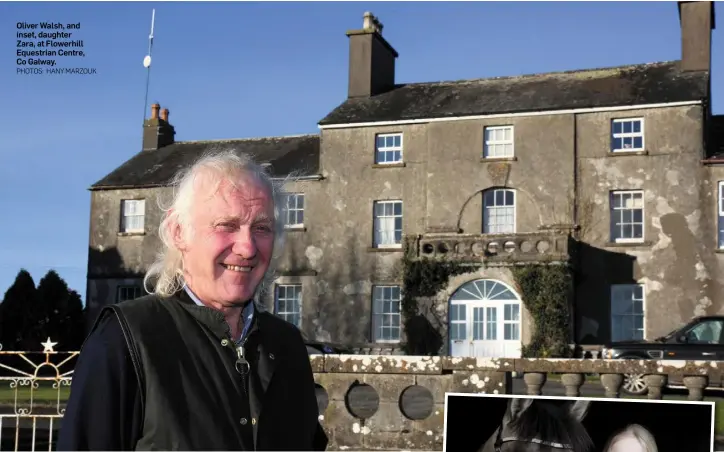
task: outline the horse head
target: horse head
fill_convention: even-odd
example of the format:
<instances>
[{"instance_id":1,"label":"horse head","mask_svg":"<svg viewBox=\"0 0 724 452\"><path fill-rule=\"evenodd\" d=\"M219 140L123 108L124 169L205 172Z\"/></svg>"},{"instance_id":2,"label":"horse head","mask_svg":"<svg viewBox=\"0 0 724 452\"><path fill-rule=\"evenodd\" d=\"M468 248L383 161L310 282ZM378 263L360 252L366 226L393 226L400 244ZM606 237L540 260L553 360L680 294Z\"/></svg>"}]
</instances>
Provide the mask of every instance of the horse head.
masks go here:
<instances>
[{"instance_id":1,"label":"horse head","mask_svg":"<svg viewBox=\"0 0 724 452\"><path fill-rule=\"evenodd\" d=\"M524 398L511 398L509 402L504 415L497 429L478 452L588 452L592 447L592 441L582 423L590 407L590 401L582 400L561 402L552 400Z\"/></svg>"}]
</instances>

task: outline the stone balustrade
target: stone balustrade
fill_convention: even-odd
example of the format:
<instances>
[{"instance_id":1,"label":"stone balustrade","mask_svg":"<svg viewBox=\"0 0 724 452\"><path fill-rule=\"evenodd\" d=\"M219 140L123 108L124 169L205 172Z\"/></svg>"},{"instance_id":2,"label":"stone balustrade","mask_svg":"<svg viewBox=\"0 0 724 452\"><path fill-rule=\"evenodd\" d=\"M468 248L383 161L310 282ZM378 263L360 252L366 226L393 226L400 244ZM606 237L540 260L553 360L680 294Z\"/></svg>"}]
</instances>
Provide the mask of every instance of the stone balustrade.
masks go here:
<instances>
[{"instance_id":1,"label":"stone balustrade","mask_svg":"<svg viewBox=\"0 0 724 452\"><path fill-rule=\"evenodd\" d=\"M415 239L416 253L412 253L414 257L437 258L442 258L460 261L475 261L498 262L502 263L513 262L519 263L545 261L567 261L569 257L569 235L556 231L541 231L543 232L507 234L470 234L428 233Z\"/></svg>"},{"instance_id":2,"label":"stone balustrade","mask_svg":"<svg viewBox=\"0 0 724 452\"><path fill-rule=\"evenodd\" d=\"M702 361L562 359L511 359L353 355L329 355L311 357L316 384L321 421L330 439L329 450L442 450L445 392L503 394L512 392L512 372L522 373L529 395L540 395L550 373L559 374L567 396L579 396L587 374L598 374L607 397L619 398L624 374L644 374L649 387L648 399L660 399L668 378L682 379L689 392L689 400L701 400L709 378L720 380L722 371L717 362Z\"/></svg>"}]
</instances>

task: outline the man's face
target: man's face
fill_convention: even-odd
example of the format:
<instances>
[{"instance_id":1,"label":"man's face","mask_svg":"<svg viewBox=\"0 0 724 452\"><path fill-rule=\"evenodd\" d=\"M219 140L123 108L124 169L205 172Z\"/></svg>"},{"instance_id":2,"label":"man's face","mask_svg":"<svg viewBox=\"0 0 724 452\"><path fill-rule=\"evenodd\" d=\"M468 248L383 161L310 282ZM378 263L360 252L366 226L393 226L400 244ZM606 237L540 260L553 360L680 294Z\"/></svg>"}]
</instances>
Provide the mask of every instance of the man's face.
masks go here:
<instances>
[{"instance_id":1,"label":"man's face","mask_svg":"<svg viewBox=\"0 0 724 452\"><path fill-rule=\"evenodd\" d=\"M194 293L203 301L229 306L250 300L269 266L274 246L273 201L269 192L255 179L242 175L236 188L227 182L223 182L214 196L209 197L210 189L208 181L202 180L197 189L197 193L191 211L192 236L187 243L181 238L186 282Z\"/></svg>"}]
</instances>

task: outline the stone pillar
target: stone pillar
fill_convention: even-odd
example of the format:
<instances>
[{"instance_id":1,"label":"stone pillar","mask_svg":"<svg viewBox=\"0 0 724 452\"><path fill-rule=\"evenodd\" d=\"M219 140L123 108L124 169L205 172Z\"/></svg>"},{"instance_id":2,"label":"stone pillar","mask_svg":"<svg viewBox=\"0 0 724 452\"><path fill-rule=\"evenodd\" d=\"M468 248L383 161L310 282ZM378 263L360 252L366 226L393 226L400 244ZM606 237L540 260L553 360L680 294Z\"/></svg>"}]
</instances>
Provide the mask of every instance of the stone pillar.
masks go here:
<instances>
[{"instance_id":1,"label":"stone pillar","mask_svg":"<svg viewBox=\"0 0 724 452\"><path fill-rule=\"evenodd\" d=\"M666 384L668 379L668 375L645 375L644 379L648 387L648 399L662 399L662 389Z\"/></svg>"},{"instance_id":2,"label":"stone pillar","mask_svg":"<svg viewBox=\"0 0 724 452\"><path fill-rule=\"evenodd\" d=\"M562 382L565 387L565 395L569 397L580 397L580 387L584 384L585 380L584 374L578 373L565 373L567 374L562 374L561 379Z\"/></svg>"},{"instance_id":3,"label":"stone pillar","mask_svg":"<svg viewBox=\"0 0 724 452\"><path fill-rule=\"evenodd\" d=\"M620 390L623 384L624 378L622 374L601 374L600 379L601 383L605 390L606 397L611 398L620 398Z\"/></svg>"},{"instance_id":4,"label":"stone pillar","mask_svg":"<svg viewBox=\"0 0 724 452\"><path fill-rule=\"evenodd\" d=\"M523 377L524 380L527 386L527 395L542 395L542 388L547 380L547 373L543 373L535 372L530 373L526 372Z\"/></svg>"},{"instance_id":5,"label":"stone pillar","mask_svg":"<svg viewBox=\"0 0 724 452\"><path fill-rule=\"evenodd\" d=\"M705 398L703 392L706 388L708 384L708 378L705 376L687 376L683 378L684 384L687 388L689 392L688 396L688 400L693 401L701 401Z\"/></svg>"}]
</instances>

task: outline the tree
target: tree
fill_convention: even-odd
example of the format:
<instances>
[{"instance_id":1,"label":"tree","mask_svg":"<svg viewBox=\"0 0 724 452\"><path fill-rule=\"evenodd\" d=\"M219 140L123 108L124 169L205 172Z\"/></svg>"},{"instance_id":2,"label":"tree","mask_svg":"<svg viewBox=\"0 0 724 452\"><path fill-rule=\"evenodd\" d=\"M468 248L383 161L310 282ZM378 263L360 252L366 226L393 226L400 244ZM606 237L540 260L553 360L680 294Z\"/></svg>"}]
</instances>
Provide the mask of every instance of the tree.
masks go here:
<instances>
[{"instance_id":1,"label":"tree","mask_svg":"<svg viewBox=\"0 0 724 452\"><path fill-rule=\"evenodd\" d=\"M3 345L3 350L20 350L24 348L24 334L33 322L33 308L35 307L37 299L37 292L33 278L27 270L21 269L16 277L15 281L5 293L2 304L0 304L0 341Z\"/></svg>"}]
</instances>

